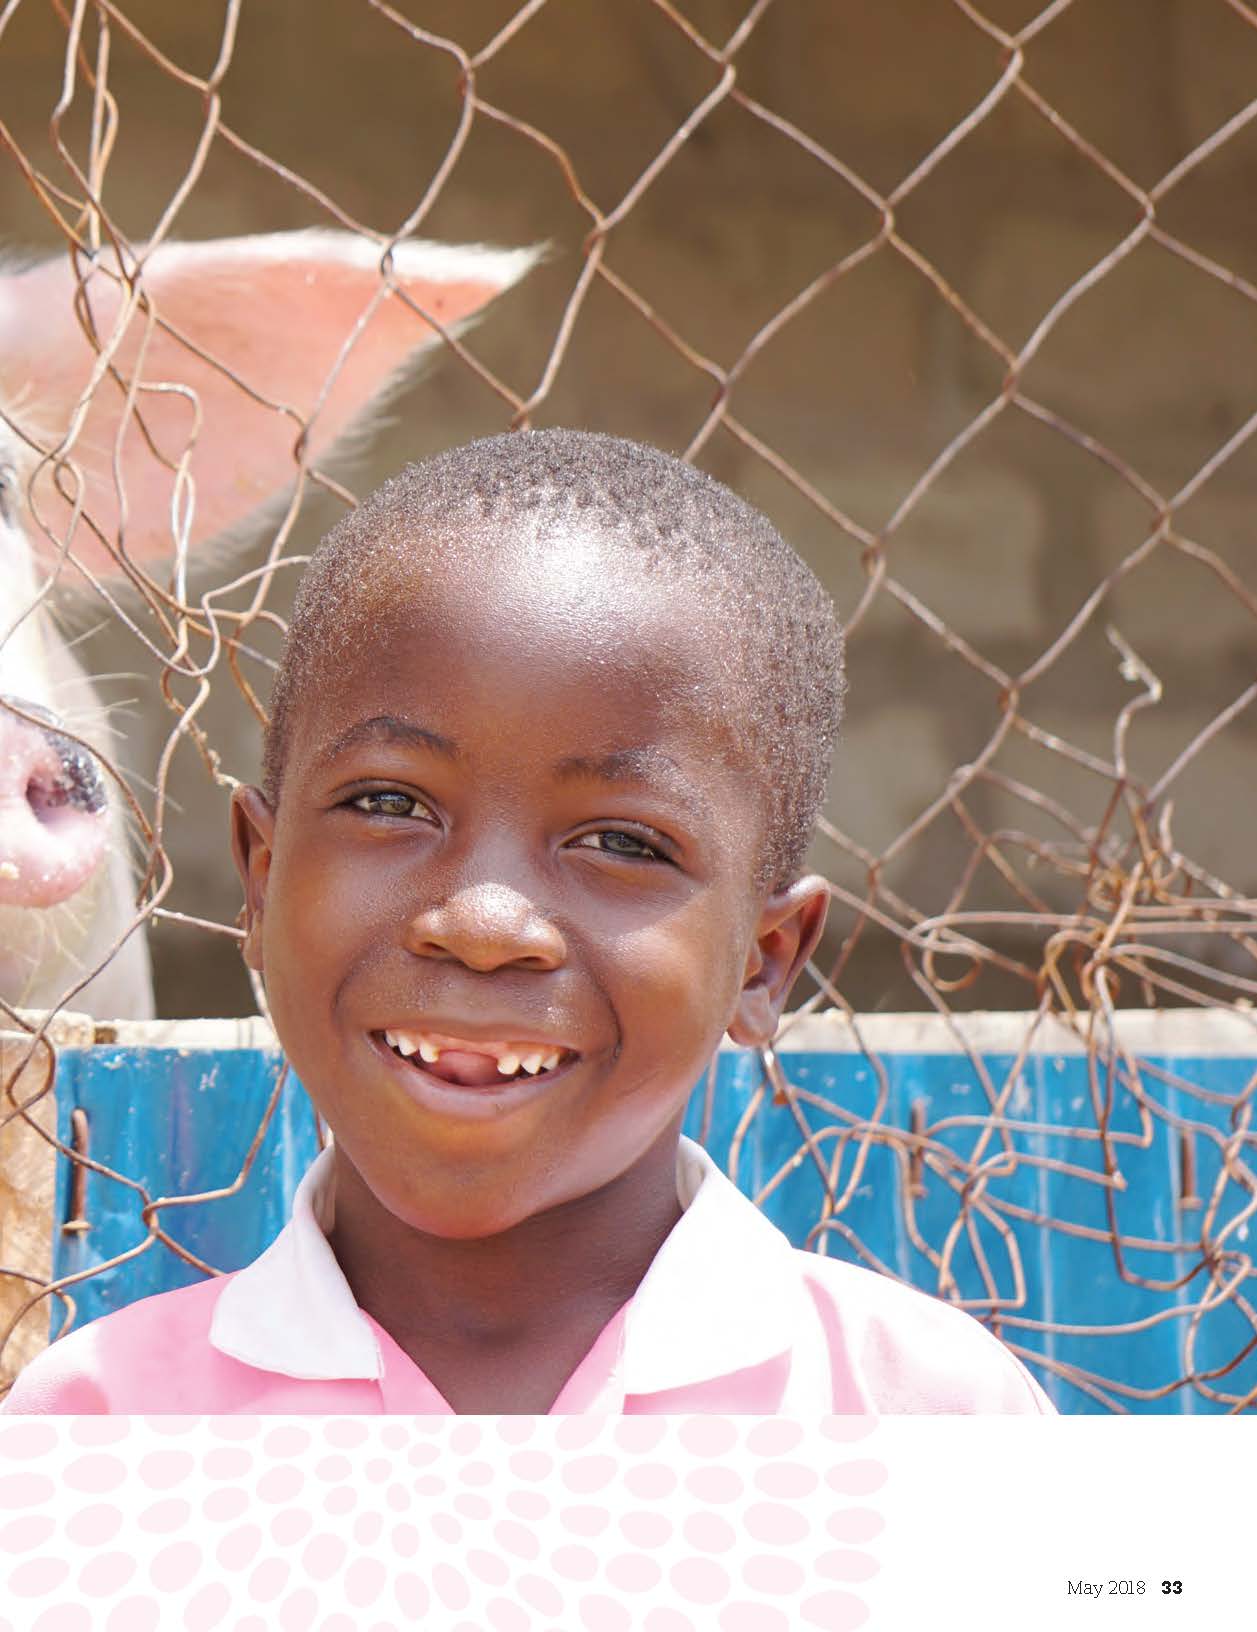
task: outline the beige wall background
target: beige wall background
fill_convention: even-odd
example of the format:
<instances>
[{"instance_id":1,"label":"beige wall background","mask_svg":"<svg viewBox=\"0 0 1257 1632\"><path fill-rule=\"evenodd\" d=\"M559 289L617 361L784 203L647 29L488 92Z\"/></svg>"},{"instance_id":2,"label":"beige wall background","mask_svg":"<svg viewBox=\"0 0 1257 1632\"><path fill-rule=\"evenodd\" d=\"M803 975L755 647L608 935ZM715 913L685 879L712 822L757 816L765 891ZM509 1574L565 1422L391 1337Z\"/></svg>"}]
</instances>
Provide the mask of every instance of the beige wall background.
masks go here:
<instances>
[{"instance_id":1,"label":"beige wall background","mask_svg":"<svg viewBox=\"0 0 1257 1632\"><path fill-rule=\"evenodd\" d=\"M880 584L851 632L849 721L827 814L850 844L819 837L813 859L851 897L868 892L867 856L880 857L985 749L1001 719L999 688L937 623L1006 675L1029 670L1158 519L1128 475L1171 499L1257 411L1257 126L1241 116L1257 94L1257 29L1228 0L1074 0L1025 40L1021 71L894 206L899 246L877 239L883 216L839 168L889 199L1018 65L997 31L1025 29L1041 8L1024 0L987 0L980 17L944 0L779 0L759 10L735 61L737 88L791 127L775 128L727 95L695 128L608 237L605 263L695 352L727 370L799 292L872 242L745 363L728 410L772 458L718 425L695 458L767 511L830 587L845 617L858 608L879 563L915 604ZM555 0L530 10L502 0L406 0L391 12L366 0L265 0L244 7L222 107L231 127L373 229L391 233L421 199L450 143L463 105L456 60L401 25L452 39L473 54L522 17L475 78L479 96L559 144L588 199L610 213L722 77L683 25L721 49L749 12L745 0ZM1001 859L1055 913L1079 909L1086 848L1049 807L1062 806L1084 830L1104 821L1114 779L1077 756L1112 762L1117 716L1138 695L1104 629L1112 624L1161 684L1161 701L1133 716L1126 744L1131 776L1147 788L1254 682L1254 612L1218 567L1253 589L1257 448L1245 438L1173 517L1176 535L1113 583L1065 652L1023 690L1014 729L956 811L946 806L879 871L879 911L899 923L945 911L974 855L974 835L1010 829L1063 850L1037 858L1018 841L1001 841ZM482 112L421 230L439 240L551 244L548 260L474 331L470 347L524 399L538 387L584 264L590 226L553 151ZM709 416L716 384L604 279L595 278L534 424L583 424L684 450ZM142 240L185 173L204 120L203 97L159 68L115 25L109 79L121 116L105 199L118 224ZM1251 810L1257 708L1241 707L1157 802L1183 855L1245 896L1257 895ZM360 494L407 459L507 426L510 408L455 357L442 357L394 403L367 449L338 473ZM227 795L187 744L174 757L168 834L177 911L230 923L240 899L226 844ZM67 36L55 6L25 0L0 40L0 117L18 149L68 186L49 137ZM178 236L193 238L332 223L308 195L218 141L179 215ZM1009 405L973 433L898 525L886 529L932 464L998 399L1008 366L956 307L961 304L1015 354L1065 295L1142 221L1144 196L1194 153L1183 178L1156 201L1155 223L1180 249L1148 236L1067 308L1017 380L1065 429ZM251 1013L253 999L230 940L168 923L152 929L160 1013ZM174 718L157 697L155 667L122 628L102 627L81 649L97 672L137 675L102 687L108 701L131 700L125 752L141 801ZM843 968L839 989L858 1009L926 1007L894 932L870 923ZM175 64L203 76L219 50L224 7L124 0L121 9ZM989 916L972 934L1037 968L1045 933L995 864L980 862L964 905ZM257 725L224 672L201 719L232 776L256 776ZM9 154L0 154L0 209L9 245L52 253L62 242ZM951 1006L1033 1006L1033 987L991 964ZM1242 946L1204 933L1174 944L1222 970L1254 973ZM333 499L313 498L290 545L307 552L338 513ZM821 963L831 965L860 915L838 898ZM65 120L66 140L82 143L87 113L81 95ZM282 613L291 592L281 578L269 603Z\"/></svg>"}]
</instances>

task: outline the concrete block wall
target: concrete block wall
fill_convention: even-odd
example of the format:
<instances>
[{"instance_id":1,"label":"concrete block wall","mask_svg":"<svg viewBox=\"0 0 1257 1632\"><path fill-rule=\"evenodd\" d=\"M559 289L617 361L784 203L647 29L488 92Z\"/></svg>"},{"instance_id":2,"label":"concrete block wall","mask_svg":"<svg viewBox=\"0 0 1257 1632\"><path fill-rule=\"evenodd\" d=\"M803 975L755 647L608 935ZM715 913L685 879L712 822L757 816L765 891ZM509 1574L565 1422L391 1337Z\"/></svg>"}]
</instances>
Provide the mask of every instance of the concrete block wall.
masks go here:
<instances>
[{"instance_id":1,"label":"concrete block wall","mask_svg":"<svg viewBox=\"0 0 1257 1632\"><path fill-rule=\"evenodd\" d=\"M879 537L924 470L1000 391L1006 369L917 268L885 245L809 305L745 367L732 411L859 528ZM1001 671L1015 676L1035 662L1095 588L1153 529L1155 511L1112 466L1010 405L950 465L882 544L888 572ZM610 238L608 260L694 348L728 368L787 300L878 231L878 210L818 159L728 101L699 129ZM1063 316L1021 376L1024 393L1102 444L1168 500L1257 409L1257 302L1148 239ZM311 12L295 0L245 10L223 117L375 228L390 229L412 209L452 137L459 112L455 64L360 7ZM1140 222L1139 204L1014 89L896 208L897 231L1015 353L1065 291ZM739 59L739 85L889 194L999 80L1002 53L955 9L920 0L882 7L806 2L770 8ZM1026 81L1136 186L1148 188L1257 95L1257 32L1220 0L1119 1L1067 10L1026 47ZM1115 583L1076 643L1022 695L1022 715L1061 743L1111 762L1115 718L1136 693L1104 631L1113 624L1163 683L1161 705L1136 716L1127 743L1133 773L1149 782L1253 679L1254 617L1214 573L1169 542ZM653 5L547 7L478 74L481 95L563 143L590 198L610 210L718 76ZM833 777L829 818L878 854L984 749L1001 720L998 688L883 590L851 636L849 726ZM447 240L551 241L551 259L474 334L476 354L522 394L539 379L575 280L589 223L546 152L482 117L422 231ZM581 423L683 449L709 410L714 387L606 285L594 286L537 424ZM117 35L110 80L122 115L106 200L126 229L143 237L188 163L204 109ZM1257 891L1248 815L1257 709L1248 710L1201 752L1174 790L1173 832L1182 849L1244 893ZM1247 207L1257 175L1257 121L1213 153L1164 198L1157 219L1203 257L1257 283L1257 248ZM450 358L402 396L370 449L342 474L361 493L405 460L505 425L502 402ZM823 576L845 615L867 584L863 539L840 527L738 440L717 431L698 459L763 507ZM239 900L225 845L227 799L186 745L175 754L170 831L178 910L230 922ZM312 202L218 143L179 218L185 237L315 224ZM0 87L8 126L39 165L55 168L47 121L59 89L63 36L51 10L21 9L0 41ZM230 943L169 926L154 931L164 1013L246 1012L252 1001ZM1177 514L1177 529L1252 585L1257 449L1243 446ZM106 688L110 698L135 698L127 751L136 774L150 777L173 717L158 700L152 666L125 631L106 627L83 646L97 670L139 675ZM992 765L1094 825L1109 802L1108 778L1015 732ZM925 913L947 905L973 844L947 811L887 868L886 882ZM209 9L127 0L126 9L176 61L203 73L213 60L219 20ZM849 968L847 994L861 1008L919 1005L893 939L870 932ZM434 0L411 10L422 27L478 49L516 12L509 0ZM200 717L233 776L256 774L257 732L226 676ZM998 784L977 783L965 802L978 825L1063 842L1061 823ZM15 244L52 248L56 238L13 163L0 163L0 207ZM687 0L693 25L722 42L745 12L739 0ZM1025 875L1057 912L1079 905L1078 880L1040 864ZM991 974L968 994L978 1006L1025 1005L1028 989ZM339 513L333 500L314 499L291 545L304 552ZM861 869L820 839L815 862L858 891ZM971 904L1016 905L989 866L974 879ZM987 15L1015 28L1036 8L1000 0ZM828 950L850 929L851 912L836 905ZM85 124L77 107L65 128L79 142Z\"/></svg>"}]
</instances>

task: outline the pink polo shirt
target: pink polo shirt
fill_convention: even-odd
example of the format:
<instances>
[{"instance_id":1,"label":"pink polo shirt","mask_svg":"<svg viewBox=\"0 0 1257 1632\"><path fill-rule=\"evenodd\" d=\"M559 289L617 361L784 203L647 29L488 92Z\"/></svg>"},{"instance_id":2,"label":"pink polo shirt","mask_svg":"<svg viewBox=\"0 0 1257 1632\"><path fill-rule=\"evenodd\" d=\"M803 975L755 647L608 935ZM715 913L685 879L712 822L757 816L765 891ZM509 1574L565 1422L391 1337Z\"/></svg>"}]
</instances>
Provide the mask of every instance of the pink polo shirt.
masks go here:
<instances>
[{"instance_id":1,"label":"pink polo shirt","mask_svg":"<svg viewBox=\"0 0 1257 1632\"><path fill-rule=\"evenodd\" d=\"M550 1413L746 1413L1054 1413L1049 1400L1016 1357L967 1313L866 1269L796 1249L694 1142L680 1140L677 1195L684 1210L633 1296L611 1319L561 1390ZM325 1149L297 1186L291 1219L264 1254L240 1271L144 1299L68 1334L25 1367L0 1410L10 1413L450 1414L452 1409L418 1366L356 1302L326 1238L334 1208L333 1152Z\"/></svg>"}]
</instances>

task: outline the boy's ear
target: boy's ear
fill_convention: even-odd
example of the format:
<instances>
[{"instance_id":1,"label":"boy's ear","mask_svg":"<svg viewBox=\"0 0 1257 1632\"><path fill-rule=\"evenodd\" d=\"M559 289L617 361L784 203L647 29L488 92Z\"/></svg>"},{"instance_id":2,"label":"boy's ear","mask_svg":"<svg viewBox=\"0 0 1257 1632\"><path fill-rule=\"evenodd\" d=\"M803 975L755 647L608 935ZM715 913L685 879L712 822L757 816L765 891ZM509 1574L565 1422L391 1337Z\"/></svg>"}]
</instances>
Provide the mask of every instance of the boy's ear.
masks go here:
<instances>
[{"instance_id":1,"label":"boy's ear","mask_svg":"<svg viewBox=\"0 0 1257 1632\"><path fill-rule=\"evenodd\" d=\"M242 955L249 967L263 974L261 927L263 908L273 847L275 814L259 789L243 785L234 790L231 803L231 833L233 858L244 889L245 902L243 910L245 937L242 947Z\"/></svg>"},{"instance_id":2,"label":"boy's ear","mask_svg":"<svg viewBox=\"0 0 1257 1632\"><path fill-rule=\"evenodd\" d=\"M789 993L819 941L823 930L830 897L829 885L817 875L809 875L770 895L764 902L745 969L743 985L727 1032L732 1041L743 1046L760 1046L771 1041Z\"/></svg>"}]
</instances>

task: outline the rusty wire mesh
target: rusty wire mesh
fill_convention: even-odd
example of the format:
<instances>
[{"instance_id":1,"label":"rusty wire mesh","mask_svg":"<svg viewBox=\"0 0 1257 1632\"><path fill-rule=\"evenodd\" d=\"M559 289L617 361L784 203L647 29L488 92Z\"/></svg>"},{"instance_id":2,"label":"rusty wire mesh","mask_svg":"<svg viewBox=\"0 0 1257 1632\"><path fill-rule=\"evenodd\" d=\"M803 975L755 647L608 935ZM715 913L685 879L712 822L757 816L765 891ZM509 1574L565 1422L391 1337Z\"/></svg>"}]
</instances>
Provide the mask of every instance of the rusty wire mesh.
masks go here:
<instances>
[{"instance_id":1,"label":"rusty wire mesh","mask_svg":"<svg viewBox=\"0 0 1257 1632\"><path fill-rule=\"evenodd\" d=\"M1103 1151L1102 1188L1155 1122L1211 1140L1221 1155L1217 1187L1176 1249L1191 1257L1189 1324L1227 1300L1257 1333L1237 1231L1257 1202L1248 1155L1251 1083L1226 1105L1226 1127L1167 1111L1147 1070L1111 1040L1119 1006L1250 1009L1257 985L1249 858L1197 842L1232 798L1253 699L1251 530L1236 522L1257 423L1251 388L1216 403L1206 382L1257 333L1252 240L1198 229L1191 201L1247 170L1257 99L1233 93L1167 157L1127 144L1122 119L1080 121L1052 50L1062 36L1075 65L1102 51L1095 9L1078 0L901 7L903 31L946 28L941 57L919 69L947 74L956 105L913 153L841 141L841 123L798 96L809 29L839 101L853 81L820 5L642 0L612 26L641 35L595 142L581 141L566 89L600 98L578 69L593 21L542 0L464 6L344 0L338 25L373 43L345 84L367 115L374 63L444 89L446 124L416 164L383 147L376 160L409 204L369 219L320 180L328 166L266 150L226 111L232 85L250 73L275 105L306 95L244 39L240 0L204 9L199 72L165 38L160 10L139 0L9 0L0 10L0 64L34 11L54 20L58 51L42 57L43 123L0 122L8 168L77 272L86 333L89 270L112 265L138 325L162 321L133 273L138 242L110 206L128 162L125 63L180 92L196 128L160 200L148 197L142 239L151 244L230 219L215 164L251 168L286 205L285 223L341 226L378 244L384 290L392 245L474 220L482 237L554 243L526 343L513 348L491 317L471 339L445 334L439 387L475 402L481 430L572 421L597 395L606 428L669 443L761 502L836 590L848 635L853 733L873 718L864 757L841 756L813 859L832 881L831 929L805 984L803 1011L841 1010L858 1035L865 1009L921 1008L949 1017L979 1005L1026 1010L1026 1046L1043 1015L1061 1016L1137 1107L1142 1133L1112 1137L1112 1096L1061 1140ZM112 550L129 595L83 586L66 533L26 515L44 564L41 597L72 589L118 626L167 712L151 777L108 765L114 797L127 803L143 849L132 934L166 929L200 946L237 936L233 905L180 911L170 779L177 753L215 790L254 772L203 724L225 690L262 721L266 694L309 495L325 494L321 523L354 496L339 474L317 466L294 416L293 492L252 567L147 570ZM979 1218L1000 1219L990 1163L1035 1164L1007 1107L1016 1072L990 1086L990 1108L960 1169L928 1120L904 1128L796 1094L770 1053L761 1114L797 1118L801 1152L828 1173L824 1221L842 1219L842 1153L884 1144L954 1189L955 1227L936 1254L943 1290L954 1242ZM1035 278L1048 227L996 284L976 291L937 234L937 218L980 208L984 173L964 163L1004 144L1014 121L1087 204L1091 245L1052 289ZM751 156L782 183L782 219L805 238L812 265L788 290L766 273L737 344L717 346L703 301L674 291L636 228L663 194L701 218L704 188L718 200L705 277L715 292L764 226L739 208L739 175ZM1109 506L1109 531L1080 567L1056 568L1063 511L1050 510L1029 623L1011 624L999 531L951 559L945 545L980 522L947 520L972 489L955 485L981 458ZM912 320L934 325L954 387L900 445L895 471L874 493L862 475L886 411L871 374L848 380L815 340L831 324L847 335L886 324L880 291L912 287ZM1141 439L1086 395L1091 377L1136 367L1193 308L1143 305L1124 279L1156 257L1157 274L1226 312L1198 341L1199 382L1177 377L1163 435ZM876 723L875 697L898 669L938 696L949 723L922 727L960 752L907 820L849 822L854 787L878 784L914 746ZM1106 295L1133 312L1139 354L1080 355L1070 325ZM48 443L10 397L3 420L24 442L26 487L51 468L74 496L74 433ZM1216 0L1209 26L1257 91L1257 12L1239 0ZM1170 673L1116 615L1131 587L1176 634ZM1017 1345L1017 1299L988 1275L986 1296L965 1300ZM832 412L833 462L815 458L815 435L772 402ZM1116 1277L1151 1285L1131 1268L1117 1209L1098 1249ZM1187 1376L1168 1380L1237 1410L1252 1402L1220 1376ZM520 167L473 215L461 201L507 161ZM36 1069L45 1029L8 1011ZM1158 710L1171 719L1151 758L1134 747ZM1097 94L1094 107L1138 105L1139 86ZM319 27L290 10L283 25L293 45ZM504 191L518 196L509 231L494 224ZM548 203L527 229L529 185ZM858 58L855 7L842 42ZM860 443L861 392L873 427Z\"/></svg>"}]
</instances>

